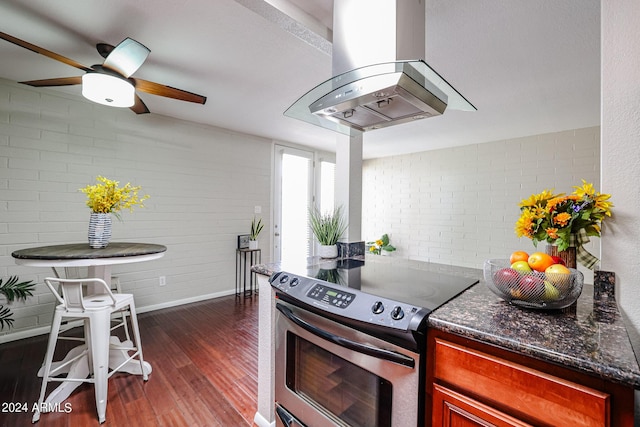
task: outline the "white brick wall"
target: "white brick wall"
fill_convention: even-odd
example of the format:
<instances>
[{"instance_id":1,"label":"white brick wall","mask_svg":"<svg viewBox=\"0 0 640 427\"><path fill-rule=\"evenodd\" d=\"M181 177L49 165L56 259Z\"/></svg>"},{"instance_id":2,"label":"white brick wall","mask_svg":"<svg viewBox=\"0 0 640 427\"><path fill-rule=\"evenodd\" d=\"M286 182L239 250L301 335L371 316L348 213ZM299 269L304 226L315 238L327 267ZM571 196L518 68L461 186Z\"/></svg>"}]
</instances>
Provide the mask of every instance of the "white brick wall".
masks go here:
<instances>
[{"instance_id":1,"label":"white brick wall","mask_svg":"<svg viewBox=\"0 0 640 427\"><path fill-rule=\"evenodd\" d=\"M518 239L514 232L514 225L519 216L518 202L532 194L553 188L558 192L570 193L584 179L598 187L600 158L599 126L575 130L418 153L367 160L363 167L363 236L366 241L373 240L384 233L389 233L393 245L399 249L392 256L481 269L485 258L506 258L512 251L520 249L531 252L536 249L528 238ZM587 248L595 255L599 257L599 240L594 238ZM592 274L584 269L586 279L592 284ZM544 252L544 243L537 247Z\"/></svg>"},{"instance_id":2,"label":"white brick wall","mask_svg":"<svg viewBox=\"0 0 640 427\"><path fill-rule=\"evenodd\" d=\"M265 139L151 114L138 116L129 110L104 107L51 91L43 92L0 79L0 278L15 275L38 282L36 295L25 303L13 303L12 308L15 320L14 337L30 329L47 326L52 316L53 299L41 280L52 273L47 269L29 268L15 265L11 252L25 247L86 241L89 213L84 196L78 189L94 182L97 175L142 186L145 194L151 195L144 208L122 213L123 223L114 218L113 241L136 241L165 244L169 250L161 260L113 267L113 274L119 276L124 290L134 293L138 307L143 309L170 304L178 300L194 300L232 292L235 285L235 257L236 235L248 233L255 206L261 205L267 230L270 226L271 141ZM263 251L263 260L269 260L267 233L262 233L260 245ZM158 287L158 276L166 276L166 287ZM9 332L6 328L0 333L0 342L12 338L1 335Z\"/></svg>"}]
</instances>

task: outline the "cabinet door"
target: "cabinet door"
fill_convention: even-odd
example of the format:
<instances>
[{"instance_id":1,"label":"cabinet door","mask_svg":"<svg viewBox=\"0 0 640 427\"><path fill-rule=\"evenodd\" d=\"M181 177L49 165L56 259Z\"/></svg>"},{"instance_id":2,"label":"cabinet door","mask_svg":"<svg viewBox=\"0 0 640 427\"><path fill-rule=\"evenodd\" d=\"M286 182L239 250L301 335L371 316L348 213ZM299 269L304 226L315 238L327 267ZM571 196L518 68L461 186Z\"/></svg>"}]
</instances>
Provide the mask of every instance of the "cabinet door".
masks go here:
<instances>
[{"instance_id":1,"label":"cabinet door","mask_svg":"<svg viewBox=\"0 0 640 427\"><path fill-rule=\"evenodd\" d=\"M611 396L599 390L571 381L465 346L444 340L435 339L435 352L434 381L467 395L472 395L476 400L484 402L511 414L516 414L520 418L539 425L559 426L606 427L610 426L611 410Z\"/></svg>"},{"instance_id":2,"label":"cabinet door","mask_svg":"<svg viewBox=\"0 0 640 427\"><path fill-rule=\"evenodd\" d=\"M531 427L531 425L523 422L488 406L474 400L464 395L451 390L437 384L434 385L432 422L433 427L476 427L480 426L511 427Z\"/></svg>"}]
</instances>

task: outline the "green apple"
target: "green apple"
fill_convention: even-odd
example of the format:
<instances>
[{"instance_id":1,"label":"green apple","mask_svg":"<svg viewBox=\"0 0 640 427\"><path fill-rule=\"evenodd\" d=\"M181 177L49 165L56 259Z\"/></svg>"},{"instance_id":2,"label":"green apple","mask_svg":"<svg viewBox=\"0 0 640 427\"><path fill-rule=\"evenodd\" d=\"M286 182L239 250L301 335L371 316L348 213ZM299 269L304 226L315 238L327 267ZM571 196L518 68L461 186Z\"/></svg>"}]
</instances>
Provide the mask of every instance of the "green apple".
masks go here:
<instances>
[{"instance_id":1,"label":"green apple","mask_svg":"<svg viewBox=\"0 0 640 427\"><path fill-rule=\"evenodd\" d=\"M532 272L532 270L527 261L518 261L512 264L511 263L511 268L517 271L522 274L528 274Z\"/></svg>"},{"instance_id":2,"label":"green apple","mask_svg":"<svg viewBox=\"0 0 640 427\"><path fill-rule=\"evenodd\" d=\"M545 289L543 297L544 302L545 301L555 301L559 299L560 297L560 293L558 289L550 282L546 279L544 282Z\"/></svg>"}]
</instances>

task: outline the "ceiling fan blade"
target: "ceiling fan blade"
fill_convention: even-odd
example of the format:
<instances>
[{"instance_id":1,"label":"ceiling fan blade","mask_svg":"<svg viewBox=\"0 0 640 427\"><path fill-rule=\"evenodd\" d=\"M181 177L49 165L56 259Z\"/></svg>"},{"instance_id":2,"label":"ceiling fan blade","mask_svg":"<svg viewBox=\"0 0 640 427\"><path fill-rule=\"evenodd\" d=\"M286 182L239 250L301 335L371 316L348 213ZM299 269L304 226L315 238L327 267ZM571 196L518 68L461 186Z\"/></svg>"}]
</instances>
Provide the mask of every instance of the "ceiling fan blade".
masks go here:
<instances>
[{"instance_id":1,"label":"ceiling fan blade","mask_svg":"<svg viewBox=\"0 0 640 427\"><path fill-rule=\"evenodd\" d=\"M137 114L144 114L151 113L145 104L138 95L135 95L134 100L135 98L135 102L134 105L129 108Z\"/></svg>"},{"instance_id":2,"label":"ceiling fan blade","mask_svg":"<svg viewBox=\"0 0 640 427\"><path fill-rule=\"evenodd\" d=\"M148 48L135 40L127 38L109 52L103 64L103 67L109 68L128 78L130 76L141 66L148 56L150 52ZM100 53L100 48L97 49Z\"/></svg>"},{"instance_id":3,"label":"ceiling fan blade","mask_svg":"<svg viewBox=\"0 0 640 427\"><path fill-rule=\"evenodd\" d=\"M65 57L56 53L40 47L7 34L0 31L0 38L24 48L43 55L76 68L80 69L84 71L92 71L92 69L81 64L71 59Z\"/></svg>"},{"instance_id":4,"label":"ceiling fan blade","mask_svg":"<svg viewBox=\"0 0 640 427\"><path fill-rule=\"evenodd\" d=\"M72 77L55 78L27 81L18 82L20 83L28 85L35 87L58 86L62 86L75 85L82 84L82 76L76 76Z\"/></svg>"},{"instance_id":5,"label":"ceiling fan blade","mask_svg":"<svg viewBox=\"0 0 640 427\"><path fill-rule=\"evenodd\" d=\"M157 95L194 103L205 104L207 98L204 96L189 92L183 90L160 84L136 78L129 78L134 82L136 89L150 94Z\"/></svg>"}]
</instances>

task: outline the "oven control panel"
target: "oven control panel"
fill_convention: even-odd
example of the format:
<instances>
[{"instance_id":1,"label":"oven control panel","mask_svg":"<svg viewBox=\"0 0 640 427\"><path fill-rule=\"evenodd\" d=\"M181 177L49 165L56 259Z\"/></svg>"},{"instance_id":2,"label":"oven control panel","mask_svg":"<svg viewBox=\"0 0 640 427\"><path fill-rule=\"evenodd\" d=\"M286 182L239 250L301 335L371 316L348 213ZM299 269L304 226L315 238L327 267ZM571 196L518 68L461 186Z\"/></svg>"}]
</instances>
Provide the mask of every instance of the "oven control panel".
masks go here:
<instances>
[{"instance_id":1,"label":"oven control panel","mask_svg":"<svg viewBox=\"0 0 640 427\"><path fill-rule=\"evenodd\" d=\"M304 276L300 276L285 272L273 273L270 279L271 286L275 289L286 294L291 298L326 312L357 321L406 331L410 330L422 321L429 311L423 308L363 292L359 290Z\"/></svg>"},{"instance_id":2,"label":"oven control panel","mask_svg":"<svg viewBox=\"0 0 640 427\"><path fill-rule=\"evenodd\" d=\"M307 294L308 297L317 301L321 301L336 307L344 309L349 306L355 297L355 294L347 292L343 290L335 289L319 283L316 283Z\"/></svg>"}]
</instances>

